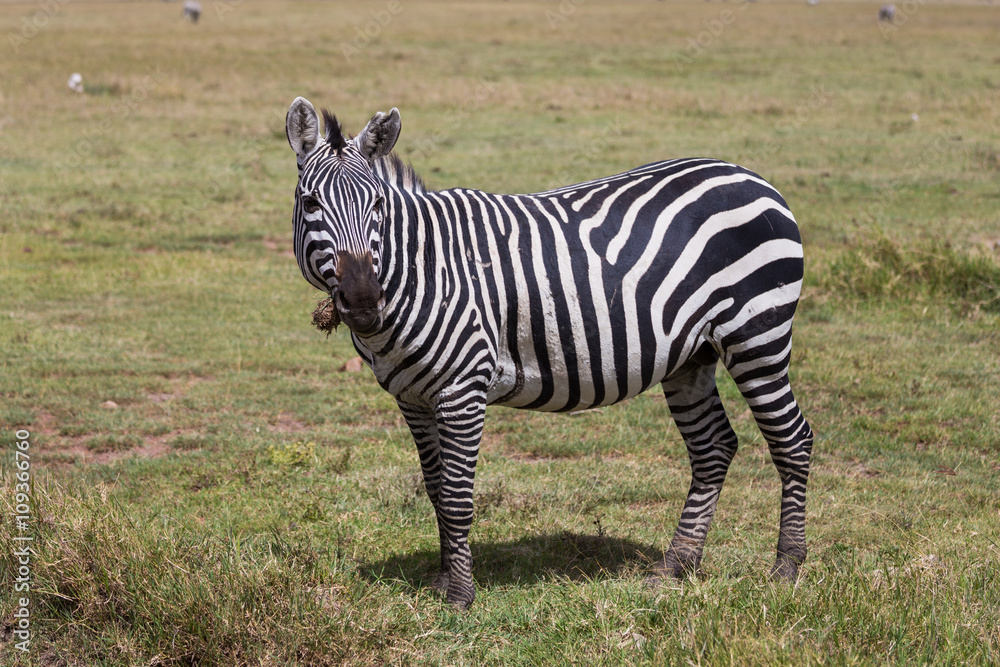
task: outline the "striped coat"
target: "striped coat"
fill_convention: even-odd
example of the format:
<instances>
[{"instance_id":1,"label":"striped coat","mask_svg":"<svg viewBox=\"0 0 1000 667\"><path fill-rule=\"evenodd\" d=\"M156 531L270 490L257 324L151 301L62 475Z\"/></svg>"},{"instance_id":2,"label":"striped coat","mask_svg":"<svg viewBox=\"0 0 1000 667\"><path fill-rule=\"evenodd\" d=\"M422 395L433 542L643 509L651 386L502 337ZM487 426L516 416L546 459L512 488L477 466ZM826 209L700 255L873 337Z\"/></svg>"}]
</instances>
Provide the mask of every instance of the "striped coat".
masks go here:
<instances>
[{"instance_id":1,"label":"striped coat","mask_svg":"<svg viewBox=\"0 0 1000 667\"><path fill-rule=\"evenodd\" d=\"M692 459L692 484L678 528L655 574L680 576L697 568L721 486L737 445L715 386L715 368L720 359L749 403L782 479L782 516L774 575L793 579L805 557L804 502L812 434L795 401L788 380L792 319L801 287L803 264L798 228L782 197L767 182L741 167L711 159L686 159L655 163L603 179L531 195L498 195L465 189L427 191L415 174L390 153L400 128L398 111L377 115L355 140L346 140L332 116L326 119L326 136L319 138L317 117L310 103L299 97L288 112L288 133L300 170L295 213L295 250L304 276L331 295L358 351L385 390L395 396L416 441L427 490L437 514L442 550L441 573L435 583L457 606L468 607L474 596L468 534L471 526L474 472L487 404L548 411L577 410L619 402L660 383Z\"/></svg>"}]
</instances>

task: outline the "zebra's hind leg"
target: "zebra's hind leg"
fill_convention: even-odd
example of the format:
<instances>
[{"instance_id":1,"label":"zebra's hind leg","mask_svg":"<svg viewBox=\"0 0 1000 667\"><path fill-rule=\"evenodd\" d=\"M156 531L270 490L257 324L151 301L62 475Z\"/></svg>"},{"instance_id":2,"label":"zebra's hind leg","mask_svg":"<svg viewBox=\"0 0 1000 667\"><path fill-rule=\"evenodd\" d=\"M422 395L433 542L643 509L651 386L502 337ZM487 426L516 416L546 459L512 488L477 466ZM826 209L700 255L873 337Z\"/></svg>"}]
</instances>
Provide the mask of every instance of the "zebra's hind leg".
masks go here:
<instances>
[{"instance_id":1,"label":"zebra's hind leg","mask_svg":"<svg viewBox=\"0 0 1000 667\"><path fill-rule=\"evenodd\" d=\"M776 561L770 573L774 579L792 582L797 578L798 568L806 559L805 518L806 491L813 435L808 423L802 414L793 395L788 376L791 347L791 318L781 327L776 327L755 337L726 349L726 366L748 404L768 446L772 460L778 471L782 486L779 533Z\"/></svg>"},{"instance_id":2,"label":"zebra's hind leg","mask_svg":"<svg viewBox=\"0 0 1000 667\"><path fill-rule=\"evenodd\" d=\"M407 423L417 447L425 489L435 511L439 535L441 567L431 586L443 594L447 592L449 581L447 559L448 546L439 510L439 499L441 484L441 463L439 438L435 413L430 410L396 401Z\"/></svg>"},{"instance_id":3,"label":"zebra's hind leg","mask_svg":"<svg viewBox=\"0 0 1000 667\"><path fill-rule=\"evenodd\" d=\"M693 360L676 375L661 383L673 418L686 444L692 471L691 486L677 527L669 548L654 569L655 575L679 577L696 571L700 563L706 537L729 466L737 450L737 438L729 423L716 386L715 377L716 362L703 363Z\"/></svg>"}]
</instances>

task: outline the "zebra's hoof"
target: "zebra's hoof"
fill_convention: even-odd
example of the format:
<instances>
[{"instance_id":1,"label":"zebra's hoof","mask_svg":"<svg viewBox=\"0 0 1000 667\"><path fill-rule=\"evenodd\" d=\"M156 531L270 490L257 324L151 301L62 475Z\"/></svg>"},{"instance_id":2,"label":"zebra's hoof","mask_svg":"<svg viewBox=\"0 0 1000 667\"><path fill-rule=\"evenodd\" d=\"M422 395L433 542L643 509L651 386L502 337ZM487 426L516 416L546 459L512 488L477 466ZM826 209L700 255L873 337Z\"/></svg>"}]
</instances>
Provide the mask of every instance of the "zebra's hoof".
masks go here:
<instances>
[{"instance_id":1,"label":"zebra's hoof","mask_svg":"<svg viewBox=\"0 0 1000 667\"><path fill-rule=\"evenodd\" d=\"M471 579L464 583L461 580L457 581L452 577L447 592L447 601L461 611L467 610L472 604L475 598L476 591Z\"/></svg>"},{"instance_id":2,"label":"zebra's hoof","mask_svg":"<svg viewBox=\"0 0 1000 667\"><path fill-rule=\"evenodd\" d=\"M679 553L672 550L664 555L663 559L653 567L653 574L649 579L660 579L664 578L683 579L689 576L697 576L699 572L700 560L700 555L691 553Z\"/></svg>"},{"instance_id":3,"label":"zebra's hoof","mask_svg":"<svg viewBox=\"0 0 1000 667\"><path fill-rule=\"evenodd\" d=\"M453 601L449 599L448 602L454 607L456 611L463 612L468 611L472 604L472 601Z\"/></svg>"},{"instance_id":4,"label":"zebra's hoof","mask_svg":"<svg viewBox=\"0 0 1000 667\"><path fill-rule=\"evenodd\" d=\"M798 564L791 559L778 557L775 564L770 571L770 578L774 581L786 584L794 584L798 576Z\"/></svg>"},{"instance_id":5,"label":"zebra's hoof","mask_svg":"<svg viewBox=\"0 0 1000 667\"><path fill-rule=\"evenodd\" d=\"M447 601L459 611L467 611L473 603L475 595L467 595L455 594L450 592L447 597Z\"/></svg>"},{"instance_id":6,"label":"zebra's hoof","mask_svg":"<svg viewBox=\"0 0 1000 667\"><path fill-rule=\"evenodd\" d=\"M432 582L431 587L442 594L447 595L449 586L450 577L448 571L441 571Z\"/></svg>"}]
</instances>

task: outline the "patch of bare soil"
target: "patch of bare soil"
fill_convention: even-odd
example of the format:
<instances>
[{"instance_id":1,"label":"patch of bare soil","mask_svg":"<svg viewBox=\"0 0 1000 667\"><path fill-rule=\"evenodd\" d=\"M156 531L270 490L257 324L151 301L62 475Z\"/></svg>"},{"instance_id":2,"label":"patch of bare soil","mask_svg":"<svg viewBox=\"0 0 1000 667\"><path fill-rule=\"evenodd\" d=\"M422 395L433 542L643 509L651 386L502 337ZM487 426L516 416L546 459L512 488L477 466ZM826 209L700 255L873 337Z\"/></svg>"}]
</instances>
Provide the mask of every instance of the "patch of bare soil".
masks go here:
<instances>
[{"instance_id":1,"label":"patch of bare soil","mask_svg":"<svg viewBox=\"0 0 1000 667\"><path fill-rule=\"evenodd\" d=\"M269 431L277 433L299 433L310 429L305 423L295 418L291 414L283 412L279 414L275 423L269 425Z\"/></svg>"},{"instance_id":2,"label":"patch of bare soil","mask_svg":"<svg viewBox=\"0 0 1000 667\"><path fill-rule=\"evenodd\" d=\"M153 458L164 456L172 450L170 442L179 436L194 434L190 429L174 429L166 433L152 436L141 436L139 446L125 448L96 451L86 444L98 433L67 435L60 432L60 417L45 409L37 411L37 419L31 430L43 437L41 456L45 465L58 466L85 465L106 465L128 457ZM204 381L209 381L214 378L187 374L169 377L169 391L146 394L146 400L154 404L162 404L182 397L189 388ZM105 410L117 410L121 407L113 401L108 400L101 403ZM301 429L306 427L300 422L287 424L290 431L297 427Z\"/></svg>"},{"instance_id":3,"label":"patch of bare soil","mask_svg":"<svg viewBox=\"0 0 1000 667\"><path fill-rule=\"evenodd\" d=\"M63 466L74 465L106 465L128 457L155 458L168 454L172 449L168 443L174 438L188 432L182 429L176 429L164 434L143 437L141 446L124 449L119 449L104 451L94 451L85 443L96 434L88 434L69 436L61 435L55 426L56 417L47 411L39 411L39 418L34 427L35 431L45 437L42 447L42 455L45 465Z\"/></svg>"},{"instance_id":4,"label":"patch of bare soil","mask_svg":"<svg viewBox=\"0 0 1000 667\"><path fill-rule=\"evenodd\" d=\"M360 372L365 369L365 365L363 361L360 357L353 357L338 368L338 371L343 372Z\"/></svg>"}]
</instances>

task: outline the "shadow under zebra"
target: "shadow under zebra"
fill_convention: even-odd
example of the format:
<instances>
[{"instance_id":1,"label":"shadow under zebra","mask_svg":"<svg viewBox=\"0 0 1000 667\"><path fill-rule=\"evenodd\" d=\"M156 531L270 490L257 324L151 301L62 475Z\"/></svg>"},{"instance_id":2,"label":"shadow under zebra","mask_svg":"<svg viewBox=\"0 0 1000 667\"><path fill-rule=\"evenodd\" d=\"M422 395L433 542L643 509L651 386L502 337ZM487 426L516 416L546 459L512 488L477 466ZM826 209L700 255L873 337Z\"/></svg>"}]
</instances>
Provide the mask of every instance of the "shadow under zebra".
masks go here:
<instances>
[{"instance_id":1,"label":"shadow under zebra","mask_svg":"<svg viewBox=\"0 0 1000 667\"><path fill-rule=\"evenodd\" d=\"M472 540L471 545L475 558L473 570L476 584L485 588L563 579L582 581L620 578L624 576L644 577L650 565L662 556L662 550L654 546L604 534L584 534L562 531L553 533L523 537L517 540L494 542ZM395 555L383 560L359 563L360 575L372 582L396 580L414 589L430 588L440 566L439 550L435 547Z\"/></svg>"}]
</instances>

